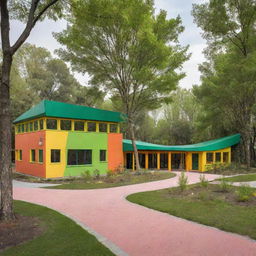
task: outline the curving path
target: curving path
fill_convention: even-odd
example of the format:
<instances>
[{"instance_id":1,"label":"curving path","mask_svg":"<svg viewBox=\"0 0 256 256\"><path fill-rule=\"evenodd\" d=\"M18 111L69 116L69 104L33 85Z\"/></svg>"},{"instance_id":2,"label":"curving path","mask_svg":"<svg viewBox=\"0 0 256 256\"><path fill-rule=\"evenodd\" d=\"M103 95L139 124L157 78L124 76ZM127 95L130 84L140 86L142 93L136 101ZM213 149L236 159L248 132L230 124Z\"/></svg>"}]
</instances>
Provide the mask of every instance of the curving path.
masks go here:
<instances>
[{"instance_id":1,"label":"curving path","mask_svg":"<svg viewBox=\"0 0 256 256\"><path fill-rule=\"evenodd\" d=\"M158 256L192 256L190 255L203 256L229 255L236 256L256 256L256 242L245 237L225 232L220 230L195 223L131 203L124 199L127 195L138 192L154 190L170 187L177 186L178 174L175 178L159 181L147 183L113 188L92 190L56 190L48 189L19 187L15 186L14 191L14 198L46 206L61 212L74 219L87 228L115 253L119 255ZM196 173L187 173L190 183L198 182L200 174ZM208 180L216 179L217 175L205 174Z\"/></svg>"}]
</instances>

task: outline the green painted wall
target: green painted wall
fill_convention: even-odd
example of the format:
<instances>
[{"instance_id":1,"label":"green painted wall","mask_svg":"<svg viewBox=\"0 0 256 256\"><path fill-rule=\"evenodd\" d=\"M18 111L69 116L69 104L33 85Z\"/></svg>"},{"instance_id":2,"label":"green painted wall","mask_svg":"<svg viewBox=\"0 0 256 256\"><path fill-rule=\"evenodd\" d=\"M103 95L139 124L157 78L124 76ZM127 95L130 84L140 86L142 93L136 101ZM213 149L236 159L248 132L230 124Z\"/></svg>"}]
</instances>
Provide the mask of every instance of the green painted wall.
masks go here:
<instances>
[{"instance_id":1,"label":"green painted wall","mask_svg":"<svg viewBox=\"0 0 256 256\"><path fill-rule=\"evenodd\" d=\"M107 172L108 166L108 162L100 162L100 150L107 150L108 137L107 133L95 133L73 132L69 132L67 141L66 152L66 157L68 154L68 149L87 149L92 150L92 164L90 165L76 166L69 166L67 165L65 169L64 176L74 176L81 175L84 171L89 170L92 174L95 169L98 169L100 172L100 174L104 174Z\"/></svg>"}]
</instances>

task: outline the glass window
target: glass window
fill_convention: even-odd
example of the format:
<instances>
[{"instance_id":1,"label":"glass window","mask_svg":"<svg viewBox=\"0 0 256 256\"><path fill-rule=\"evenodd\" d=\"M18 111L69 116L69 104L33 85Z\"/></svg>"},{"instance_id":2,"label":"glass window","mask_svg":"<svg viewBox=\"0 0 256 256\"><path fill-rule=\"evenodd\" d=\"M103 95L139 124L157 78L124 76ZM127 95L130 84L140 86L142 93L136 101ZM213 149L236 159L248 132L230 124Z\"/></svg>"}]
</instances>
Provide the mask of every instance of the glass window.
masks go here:
<instances>
[{"instance_id":1,"label":"glass window","mask_svg":"<svg viewBox=\"0 0 256 256\"><path fill-rule=\"evenodd\" d=\"M29 124L27 122L25 125L25 132L28 132L29 128Z\"/></svg>"},{"instance_id":2,"label":"glass window","mask_svg":"<svg viewBox=\"0 0 256 256\"><path fill-rule=\"evenodd\" d=\"M37 131L38 129L38 121L34 121L34 131Z\"/></svg>"},{"instance_id":3,"label":"glass window","mask_svg":"<svg viewBox=\"0 0 256 256\"><path fill-rule=\"evenodd\" d=\"M100 161L106 161L106 150L100 150Z\"/></svg>"},{"instance_id":4,"label":"glass window","mask_svg":"<svg viewBox=\"0 0 256 256\"><path fill-rule=\"evenodd\" d=\"M223 162L227 163L229 159L229 152L223 152Z\"/></svg>"},{"instance_id":5,"label":"glass window","mask_svg":"<svg viewBox=\"0 0 256 256\"><path fill-rule=\"evenodd\" d=\"M222 153L219 152L215 153L215 162L221 162L221 154Z\"/></svg>"},{"instance_id":6,"label":"glass window","mask_svg":"<svg viewBox=\"0 0 256 256\"><path fill-rule=\"evenodd\" d=\"M102 132L107 132L107 123L99 123L99 131Z\"/></svg>"},{"instance_id":7,"label":"glass window","mask_svg":"<svg viewBox=\"0 0 256 256\"><path fill-rule=\"evenodd\" d=\"M57 163L61 161L60 154L61 151L58 149L52 149L51 152L51 162L53 163Z\"/></svg>"},{"instance_id":8,"label":"glass window","mask_svg":"<svg viewBox=\"0 0 256 256\"><path fill-rule=\"evenodd\" d=\"M19 150L19 160L22 160L22 150Z\"/></svg>"},{"instance_id":9,"label":"glass window","mask_svg":"<svg viewBox=\"0 0 256 256\"><path fill-rule=\"evenodd\" d=\"M213 153L206 153L206 159L207 163L212 163L213 161Z\"/></svg>"},{"instance_id":10,"label":"glass window","mask_svg":"<svg viewBox=\"0 0 256 256\"><path fill-rule=\"evenodd\" d=\"M80 165L91 164L92 162L92 150L68 150L68 165Z\"/></svg>"},{"instance_id":11,"label":"glass window","mask_svg":"<svg viewBox=\"0 0 256 256\"><path fill-rule=\"evenodd\" d=\"M96 123L94 122L88 122L87 125L87 130L90 132L95 132L96 130Z\"/></svg>"},{"instance_id":12,"label":"glass window","mask_svg":"<svg viewBox=\"0 0 256 256\"><path fill-rule=\"evenodd\" d=\"M60 123L61 127L61 130L71 130L71 120L61 120L61 125Z\"/></svg>"},{"instance_id":13,"label":"glass window","mask_svg":"<svg viewBox=\"0 0 256 256\"><path fill-rule=\"evenodd\" d=\"M110 132L113 133L117 133L117 124L110 124Z\"/></svg>"},{"instance_id":14,"label":"glass window","mask_svg":"<svg viewBox=\"0 0 256 256\"><path fill-rule=\"evenodd\" d=\"M18 133L22 132L21 131L21 125L16 126L18 127L17 130Z\"/></svg>"},{"instance_id":15,"label":"glass window","mask_svg":"<svg viewBox=\"0 0 256 256\"><path fill-rule=\"evenodd\" d=\"M36 153L35 149L32 149L31 152L31 162L35 162L36 160Z\"/></svg>"},{"instance_id":16,"label":"glass window","mask_svg":"<svg viewBox=\"0 0 256 256\"><path fill-rule=\"evenodd\" d=\"M24 133L25 129L25 125L23 124L22 123L21 128L22 133Z\"/></svg>"},{"instance_id":17,"label":"glass window","mask_svg":"<svg viewBox=\"0 0 256 256\"><path fill-rule=\"evenodd\" d=\"M82 121L75 121L74 124L74 130L77 131L84 131L84 122Z\"/></svg>"},{"instance_id":18,"label":"glass window","mask_svg":"<svg viewBox=\"0 0 256 256\"><path fill-rule=\"evenodd\" d=\"M22 159L22 150L16 150L16 160L17 160L21 161Z\"/></svg>"},{"instance_id":19,"label":"glass window","mask_svg":"<svg viewBox=\"0 0 256 256\"><path fill-rule=\"evenodd\" d=\"M29 125L29 131L32 132L33 130L33 122L30 122Z\"/></svg>"},{"instance_id":20,"label":"glass window","mask_svg":"<svg viewBox=\"0 0 256 256\"><path fill-rule=\"evenodd\" d=\"M40 130L43 130L44 128L44 120L42 118L40 121L39 119L39 124Z\"/></svg>"},{"instance_id":21,"label":"glass window","mask_svg":"<svg viewBox=\"0 0 256 256\"><path fill-rule=\"evenodd\" d=\"M47 119L46 125L47 123L47 129L51 129L56 130L57 128L57 120L55 119Z\"/></svg>"},{"instance_id":22,"label":"glass window","mask_svg":"<svg viewBox=\"0 0 256 256\"><path fill-rule=\"evenodd\" d=\"M40 163L43 163L43 150L39 149L39 158L38 158Z\"/></svg>"}]
</instances>

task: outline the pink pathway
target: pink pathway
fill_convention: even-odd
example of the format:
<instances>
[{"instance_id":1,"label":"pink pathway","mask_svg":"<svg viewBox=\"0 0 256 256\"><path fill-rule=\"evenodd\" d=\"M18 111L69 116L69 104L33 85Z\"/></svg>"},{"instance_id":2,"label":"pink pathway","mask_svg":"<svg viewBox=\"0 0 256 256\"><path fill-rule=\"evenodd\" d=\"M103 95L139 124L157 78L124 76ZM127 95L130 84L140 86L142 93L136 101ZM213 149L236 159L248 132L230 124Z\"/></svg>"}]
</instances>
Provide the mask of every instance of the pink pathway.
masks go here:
<instances>
[{"instance_id":1,"label":"pink pathway","mask_svg":"<svg viewBox=\"0 0 256 256\"><path fill-rule=\"evenodd\" d=\"M16 187L14 190L14 198L47 206L63 213L79 221L105 238L121 249L124 253L120 251L120 255L135 255L142 256L187 255L206 256L210 255L217 256L229 255L236 256L256 256L256 242L245 237L221 231L217 229L209 227L188 221L153 210L129 202L124 198L130 194L143 191L147 191L170 187L177 186L178 175L174 178L161 181L147 183L114 188L94 190L58 190L34 188L20 188ZM190 184L199 181L199 173L188 173L189 180ZM205 176L210 180L217 177L209 174Z\"/></svg>"}]
</instances>

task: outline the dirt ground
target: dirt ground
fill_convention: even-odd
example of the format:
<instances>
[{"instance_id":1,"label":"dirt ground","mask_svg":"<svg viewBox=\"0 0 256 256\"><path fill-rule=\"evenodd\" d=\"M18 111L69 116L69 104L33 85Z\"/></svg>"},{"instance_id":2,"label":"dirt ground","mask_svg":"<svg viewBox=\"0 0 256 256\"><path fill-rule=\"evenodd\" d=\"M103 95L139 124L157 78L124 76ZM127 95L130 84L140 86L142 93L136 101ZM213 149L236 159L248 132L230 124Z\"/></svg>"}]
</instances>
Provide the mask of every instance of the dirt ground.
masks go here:
<instances>
[{"instance_id":1,"label":"dirt ground","mask_svg":"<svg viewBox=\"0 0 256 256\"><path fill-rule=\"evenodd\" d=\"M40 223L39 219L35 218L36 217L31 217L16 215L16 219L14 222L8 223L0 223L0 252L10 247L15 246L19 244L35 238L43 233L43 229L41 224Z\"/></svg>"}]
</instances>

